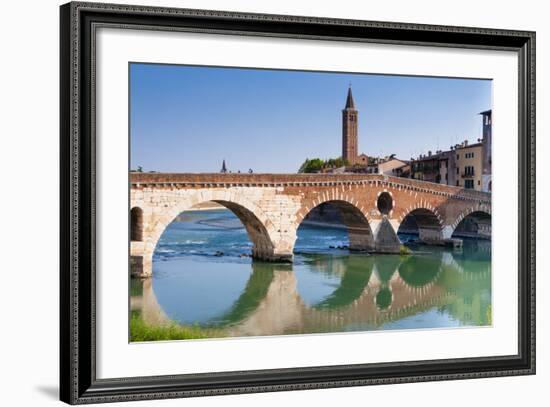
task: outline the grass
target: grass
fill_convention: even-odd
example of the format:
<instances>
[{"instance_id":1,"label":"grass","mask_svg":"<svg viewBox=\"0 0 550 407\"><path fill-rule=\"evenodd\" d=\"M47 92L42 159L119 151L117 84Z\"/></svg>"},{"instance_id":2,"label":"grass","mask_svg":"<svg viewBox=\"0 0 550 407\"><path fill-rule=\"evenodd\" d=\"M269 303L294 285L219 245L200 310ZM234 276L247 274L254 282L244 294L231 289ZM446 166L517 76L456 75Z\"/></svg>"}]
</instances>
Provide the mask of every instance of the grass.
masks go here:
<instances>
[{"instance_id":1,"label":"grass","mask_svg":"<svg viewBox=\"0 0 550 407\"><path fill-rule=\"evenodd\" d=\"M130 342L137 342L153 341L168 340L200 339L223 336L218 332L216 336L216 331L211 329L205 329L198 327L193 327L183 326L176 323L160 326L149 325L144 322L139 315L132 315L130 322Z\"/></svg>"},{"instance_id":2,"label":"grass","mask_svg":"<svg viewBox=\"0 0 550 407\"><path fill-rule=\"evenodd\" d=\"M489 305L486 311L487 325L492 325L492 305Z\"/></svg>"}]
</instances>

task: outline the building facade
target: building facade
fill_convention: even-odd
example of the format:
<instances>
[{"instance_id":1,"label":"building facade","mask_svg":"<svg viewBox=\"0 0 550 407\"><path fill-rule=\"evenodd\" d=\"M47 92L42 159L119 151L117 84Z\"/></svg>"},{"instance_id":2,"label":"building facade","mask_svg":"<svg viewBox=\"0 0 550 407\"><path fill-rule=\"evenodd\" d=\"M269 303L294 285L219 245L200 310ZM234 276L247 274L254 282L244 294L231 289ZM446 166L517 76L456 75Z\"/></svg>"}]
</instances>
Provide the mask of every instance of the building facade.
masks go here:
<instances>
[{"instance_id":1,"label":"building facade","mask_svg":"<svg viewBox=\"0 0 550 407\"><path fill-rule=\"evenodd\" d=\"M440 161L438 155L432 155L430 150L427 155L421 155L411 163L411 178L423 181L435 183L440 183Z\"/></svg>"},{"instance_id":2,"label":"building facade","mask_svg":"<svg viewBox=\"0 0 550 407\"><path fill-rule=\"evenodd\" d=\"M485 149L483 143L479 142L474 144L469 144L467 140L462 143L454 146L448 151L439 151L433 154L429 151L427 155L421 155L416 159L412 160L410 166L410 177L418 180L435 183L462 187L463 188L484 191L483 180L483 161Z\"/></svg>"},{"instance_id":3,"label":"building facade","mask_svg":"<svg viewBox=\"0 0 550 407\"><path fill-rule=\"evenodd\" d=\"M481 191L482 189L483 159L484 151L482 142L470 145L466 141L454 149L456 157L456 180L455 185L467 189L471 189Z\"/></svg>"},{"instance_id":4,"label":"building facade","mask_svg":"<svg viewBox=\"0 0 550 407\"><path fill-rule=\"evenodd\" d=\"M455 171L456 163L454 151L450 150L451 151L437 151L434 155L430 150L427 155L422 155L411 162L410 177L419 180L436 183L450 185L455 185Z\"/></svg>"}]
</instances>

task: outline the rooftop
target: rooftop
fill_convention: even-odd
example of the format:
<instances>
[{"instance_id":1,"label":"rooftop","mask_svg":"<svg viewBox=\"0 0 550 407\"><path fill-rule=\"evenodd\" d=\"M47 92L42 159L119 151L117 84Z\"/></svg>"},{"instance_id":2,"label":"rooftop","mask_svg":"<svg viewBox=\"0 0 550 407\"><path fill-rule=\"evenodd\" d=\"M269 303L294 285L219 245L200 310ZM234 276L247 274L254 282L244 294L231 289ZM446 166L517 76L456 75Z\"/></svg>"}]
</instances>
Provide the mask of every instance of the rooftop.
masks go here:
<instances>
[{"instance_id":1,"label":"rooftop","mask_svg":"<svg viewBox=\"0 0 550 407\"><path fill-rule=\"evenodd\" d=\"M455 148L455 150L467 149L468 148L477 147L482 146L482 143L480 142L477 143L464 145L460 145Z\"/></svg>"}]
</instances>

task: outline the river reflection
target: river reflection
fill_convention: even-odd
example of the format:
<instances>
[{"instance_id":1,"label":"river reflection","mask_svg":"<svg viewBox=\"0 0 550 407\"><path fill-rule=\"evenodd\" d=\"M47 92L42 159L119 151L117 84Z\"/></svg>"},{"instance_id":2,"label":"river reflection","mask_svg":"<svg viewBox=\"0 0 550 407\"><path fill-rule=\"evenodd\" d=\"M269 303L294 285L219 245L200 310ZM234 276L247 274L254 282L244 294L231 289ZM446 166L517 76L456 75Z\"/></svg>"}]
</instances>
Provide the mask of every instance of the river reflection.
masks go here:
<instances>
[{"instance_id":1,"label":"river reflection","mask_svg":"<svg viewBox=\"0 0 550 407\"><path fill-rule=\"evenodd\" d=\"M210 330L210 336L249 336L394 329L413 329L487 325L491 323L490 241L465 241L462 251L411 245L414 254L408 256L357 254L329 247L339 247L340 232L323 233L320 229L306 231L301 237L293 265L253 262L247 257L241 257L241 251L249 245L239 228L221 229L215 233L209 228L219 228L223 215L212 213L198 215L194 222L181 222L160 241L160 255L155 255L153 279L131 281L131 311L148 325L161 326L176 323ZM177 245L191 246L198 237L207 242L210 235L218 243L205 245L213 252L187 252ZM316 245L323 249L313 254ZM215 255L223 249L224 256ZM223 241L231 242L224 247Z\"/></svg>"}]
</instances>

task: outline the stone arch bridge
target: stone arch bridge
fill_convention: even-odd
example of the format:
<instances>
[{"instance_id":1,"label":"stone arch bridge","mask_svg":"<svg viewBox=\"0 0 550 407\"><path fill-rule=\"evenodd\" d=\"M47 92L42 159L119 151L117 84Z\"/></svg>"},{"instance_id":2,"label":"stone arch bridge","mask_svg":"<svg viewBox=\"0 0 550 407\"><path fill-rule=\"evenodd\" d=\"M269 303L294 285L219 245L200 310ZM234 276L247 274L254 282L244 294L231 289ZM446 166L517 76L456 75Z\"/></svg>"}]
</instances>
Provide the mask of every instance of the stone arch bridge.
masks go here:
<instances>
[{"instance_id":1,"label":"stone arch bridge","mask_svg":"<svg viewBox=\"0 0 550 407\"><path fill-rule=\"evenodd\" d=\"M457 226L465 218L474 219L480 226L478 230L490 235L491 194L416 180L377 175L357 174L232 174L130 173L130 262L132 275L146 277L152 275L152 258L157 242L168 225L182 212L204 202L213 201L231 210L243 223L253 244L252 258L268 261L291 261L298 228L308 213L321 204L328 203L339 209L342 220L348 231L350 249L382 253L395 253L401 250L397 232L404 220L414 218L419 232L419 238L429 244L441 244L452 236Z\"/></svg>"}]
</instances>

